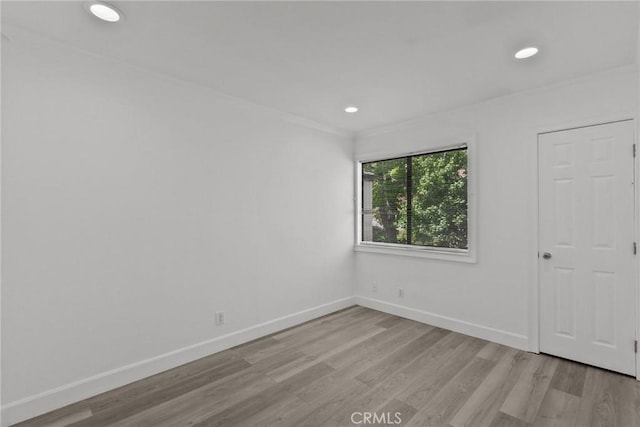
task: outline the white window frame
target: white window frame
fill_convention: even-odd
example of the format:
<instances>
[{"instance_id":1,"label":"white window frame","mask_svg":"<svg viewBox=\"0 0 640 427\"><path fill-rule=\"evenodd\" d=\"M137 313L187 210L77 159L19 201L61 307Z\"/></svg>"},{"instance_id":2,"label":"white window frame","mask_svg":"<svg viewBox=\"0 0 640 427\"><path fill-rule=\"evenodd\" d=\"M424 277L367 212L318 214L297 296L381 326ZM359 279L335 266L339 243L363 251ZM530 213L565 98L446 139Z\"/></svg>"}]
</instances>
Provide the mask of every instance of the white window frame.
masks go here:
<instances>
[{"instance_id":1,"label":"white window frame","mask_svg":"<svg viewBox=\"0 0 640 427\"><path fill-rule=\"evenodd\" d=\"M478 172L476 168L475 153L475 137L457 138L455 142L443 143L422 150L406 152L393 152L364 156L358 156L356 160L355 175L356 192L355 203L355 251L382 254L427 258L436 260L469 263L476 263L476 215L476 187ZM362 165L365 163L403 157L434 153L458 148L467 148L467 167L468 171L467 182L468 211L467 218L468 249L445 248L411 245L362 241Z\"/></svg>"}]
</instances>

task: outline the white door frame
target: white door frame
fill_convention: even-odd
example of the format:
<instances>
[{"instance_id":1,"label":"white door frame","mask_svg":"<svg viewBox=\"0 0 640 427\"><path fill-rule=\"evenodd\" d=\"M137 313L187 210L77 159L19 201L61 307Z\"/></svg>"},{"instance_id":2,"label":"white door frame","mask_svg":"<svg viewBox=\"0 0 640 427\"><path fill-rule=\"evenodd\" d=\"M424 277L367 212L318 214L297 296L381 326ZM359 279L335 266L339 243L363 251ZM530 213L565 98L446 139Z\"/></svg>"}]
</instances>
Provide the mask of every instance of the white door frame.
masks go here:
<instances>
[{"instance_id":1,"label":"white door frame","mask_svg":"<svg viewBox=\"0 0 640 427\"><path fill-rule=\"evenodd\" d=\"M585 119L553 124L532 129L535 139L527 151L532 161L532 178L530 184L533 229L531 251L531 272L532 282L529 288L528 350L535 353L540 353L540 304L539 297L540 293L539 266L539 190L538 186L539 174L538 139L540 134L629 120L634 120L634 141L638 146L638 153L634 161L635 201L635 210L634 239L640 246L640 183L636 182L640 179L639 170L640 145L638 139L640 132L640 121L637 112L632 112L625 114L619 114L611 116L602 116ZM639 340L640 322L640 249L635 263L634 280L636 290L635 311L636 339ZM640 382L640 359L636 353L636 379Z\"/></svg>"}]
</instances>

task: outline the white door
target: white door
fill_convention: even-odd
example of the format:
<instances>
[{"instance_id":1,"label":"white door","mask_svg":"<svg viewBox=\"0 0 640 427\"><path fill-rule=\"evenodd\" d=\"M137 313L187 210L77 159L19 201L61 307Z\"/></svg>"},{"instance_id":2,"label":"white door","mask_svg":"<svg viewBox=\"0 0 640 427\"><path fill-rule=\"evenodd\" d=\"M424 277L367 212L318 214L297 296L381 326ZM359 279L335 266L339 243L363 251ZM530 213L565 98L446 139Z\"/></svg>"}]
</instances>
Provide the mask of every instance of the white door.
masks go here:
<instances>
[{"instance_id":1,"label":"white door","mask_svg":"<svg viewBox=\"0 0 640 427\"><path fill-rule=\"evenodd\" d=\"M539 251L540 305L540 351L635 376L635 312L636 300L634 238L634 124L631 120L543 134L538 137L539 163Z\"/></svg>"}]
</instances>

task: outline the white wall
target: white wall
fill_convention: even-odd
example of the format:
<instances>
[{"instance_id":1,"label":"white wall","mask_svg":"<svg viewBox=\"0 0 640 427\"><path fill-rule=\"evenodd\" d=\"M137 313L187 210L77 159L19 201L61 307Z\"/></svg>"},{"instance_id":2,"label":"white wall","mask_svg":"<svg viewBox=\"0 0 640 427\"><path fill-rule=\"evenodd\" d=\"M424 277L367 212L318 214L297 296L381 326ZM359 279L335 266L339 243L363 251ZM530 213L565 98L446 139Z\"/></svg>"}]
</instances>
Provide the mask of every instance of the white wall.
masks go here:
<instances>
[{"instance_id":1,"label":"white wall","mask_svg":"<svg viewBox=\"0 0 640 427\"><path fill-rule=\"evenodd\" d=\"M185 361L353 303L353 161L352 139L296 124L294 118L198 87L69 48L13 30L11 43L3 42L2 63L2 266L2 390L5 424ZM228 324L215 327L214 311L225 310Z\"/></svg>"},{"instance_id":2,"label":"white wall","mask_svg":"<svg viewBox=\"0 0 640 427\"><path fill-rule=\"evenodd\" d=\"M459 137L476 136L476 165L477 189L477 265L361 252L356 254L357 300L361 304L399 314L522 348L537 350L537 340L535 300L537 296L536 262L537 258L536 237L537 184L536 180L537 132L624 118L632 118L638 111L638 75L636 67L622 69L544 89L510 96L417 120L360 136L356 144L356 156L388 155L427 149ZM404 288L405 298L396 297L398 287ZM378 291L373 293L370 285L377 283Z\"/></svg>"}]
</instances>

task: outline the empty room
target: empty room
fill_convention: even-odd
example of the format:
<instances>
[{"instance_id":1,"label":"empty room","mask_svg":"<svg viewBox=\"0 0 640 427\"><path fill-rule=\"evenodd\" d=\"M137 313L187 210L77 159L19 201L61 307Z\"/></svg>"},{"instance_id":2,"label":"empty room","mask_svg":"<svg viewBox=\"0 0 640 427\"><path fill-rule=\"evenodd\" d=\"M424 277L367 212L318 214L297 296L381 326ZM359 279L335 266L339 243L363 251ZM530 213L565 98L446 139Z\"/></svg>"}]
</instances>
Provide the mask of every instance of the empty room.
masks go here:
<instances>
[{"instance_id":1,"label":"empty room","mask_svg":"<svg viewBox=\"0 0 640 427\"><path fill-rule=\"evenodd\" d=\"M526 427L640 427L640 253L640 192L637 187L640 83L640 1L20 1L1 0L1 16L1 349L1 427L361 426Z\"/></svg>"}]
</instances>

